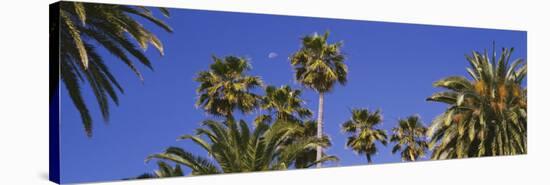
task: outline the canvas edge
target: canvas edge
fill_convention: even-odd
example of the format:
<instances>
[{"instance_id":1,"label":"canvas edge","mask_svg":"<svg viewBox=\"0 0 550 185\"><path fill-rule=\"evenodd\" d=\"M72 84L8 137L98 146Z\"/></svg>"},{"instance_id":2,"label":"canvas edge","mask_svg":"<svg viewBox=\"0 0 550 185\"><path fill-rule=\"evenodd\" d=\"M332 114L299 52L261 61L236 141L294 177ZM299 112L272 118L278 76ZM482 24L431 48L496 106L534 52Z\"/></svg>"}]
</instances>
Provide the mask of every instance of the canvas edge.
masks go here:
<instances>
[{"instance_id":1,"label":"canvas edge","mask_svg":"<svg viewBox=\"0 0 550 185\"><path fill-rule=\"evenodd\" d=\"M49 5L49 77L49 180L60 185L61 182L60 173L60 150L59 113L59 54L59 10L60 2L56 2Z\"/></svg>"}]
</instances>

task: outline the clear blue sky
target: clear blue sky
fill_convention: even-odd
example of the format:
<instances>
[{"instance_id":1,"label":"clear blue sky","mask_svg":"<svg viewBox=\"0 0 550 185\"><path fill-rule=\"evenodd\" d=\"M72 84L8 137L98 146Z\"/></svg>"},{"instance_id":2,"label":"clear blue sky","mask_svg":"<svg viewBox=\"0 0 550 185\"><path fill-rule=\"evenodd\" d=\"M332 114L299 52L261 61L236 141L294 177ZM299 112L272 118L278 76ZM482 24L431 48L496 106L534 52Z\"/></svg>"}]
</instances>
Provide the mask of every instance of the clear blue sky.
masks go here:
<instances>
[{"instance_id":1,"label":"clear blue sky","mask_svg":"<svg viewBox=\"0 0 550 185\"><path fill-rule=\"evenodd\" d=\"M431 86L434 81L450 75L466 75L467 62L464 55L476 50L491 49L493 40L499 47L516 47L513 58L526 58L527 32L374 22L250 14L172 9L172 16L167 21L174 29L174 34L168 34L146 22L165 44L165 56L161 57L152 47L147 52L154 65L154 71L139 66L146 80L142 84L135 75L118 60L103 51L103 58L126 90L120 97L120 106L112 105L110 122L104 125L89 87L82 88L94 120L93 138L86 137L79 115L69 98L65 87L61 85L61 178L63 183L90 181L117 180L134 176L157 169L154 162L144 163L145 156L162 151L169 146L178 146L205 156L205 153L189 141L175 141L181 134L191 134L201 121L210 118L194 106L196 98L195 88L199 85L192 80L198 71L207 69L213 54L220 56L233 55L249 58L253 66L252 74L261 76L266 83L277 86L285 84L300 88L293 80L293 72L288 59L289 55L299 49L301 37L316 32L331 31L330 42L344 41L343 50L347 57L346 62L349 68L348 82L347 86L337 86L325 99L326 133L331 137L333 145L327 152L341 158L340 163L327 166L345 166L366 164L366 159L345 148L345 136L340 130L340 125L350 118L350 108L381 109L384 117L382 128L389 130L394 126L399 118L419 114L426 125L438 114L444 110L444 105L424 101L427 97L439 90ZM379 153L372 158L375 164L400 162L399 154L392 155L391 146L379 148ZM317 112L317 94L306 89L303 97L311 110ZM277 53L276 57L267 57L271 53Z\"/></svg>"}]
</instances>

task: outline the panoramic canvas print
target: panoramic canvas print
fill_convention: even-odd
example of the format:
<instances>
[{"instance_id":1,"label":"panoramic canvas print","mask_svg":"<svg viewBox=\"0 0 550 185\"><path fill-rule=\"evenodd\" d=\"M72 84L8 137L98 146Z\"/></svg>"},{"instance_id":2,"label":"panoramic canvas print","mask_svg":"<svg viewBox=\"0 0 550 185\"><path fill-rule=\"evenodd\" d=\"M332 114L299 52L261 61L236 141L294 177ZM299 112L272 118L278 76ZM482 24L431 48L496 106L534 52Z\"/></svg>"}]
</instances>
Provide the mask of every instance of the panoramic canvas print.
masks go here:
<instances>
[{"instance_id":1,"label":"panoramic canvas print","mask_svg":"<svg viewBox=\"0 0 550 185\"><path fill-rule=\"evenodd\" d=\"M229 12L64 1L52 4L50 10L50 180L59 183L72 183L196 176L264 171L308 169L392 163L406 163L439 160L527 154L527 31L442 26Z\"/></svg>"}]
</instances>

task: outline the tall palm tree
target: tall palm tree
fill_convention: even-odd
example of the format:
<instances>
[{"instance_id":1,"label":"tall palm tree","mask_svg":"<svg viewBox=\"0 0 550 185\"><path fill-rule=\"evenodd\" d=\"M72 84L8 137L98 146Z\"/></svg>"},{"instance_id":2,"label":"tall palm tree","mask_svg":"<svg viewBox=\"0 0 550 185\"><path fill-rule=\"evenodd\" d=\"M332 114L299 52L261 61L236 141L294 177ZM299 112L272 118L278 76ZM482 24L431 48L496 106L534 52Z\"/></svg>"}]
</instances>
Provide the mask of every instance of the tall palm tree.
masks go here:
<instances>
[{"instance_id":1,"label":"tall palm tree","mask_svg":"<svg viewBox=\"0 0 550 185\"><path fill-rule=\"evenodd\" d=\"M331 44L327 43L329 32L325 32L322 36L315 33L312 35L307 36L302 39L302 46L299 51L298 51L291 56L291 63L294 67L296 80L306 87L317 91L319 95L319 105L317 123L317 137L322 139L323 135L324 94L332 90L336 83L345 84L347 80L347 67L344 63L344 56L340 50L342 42L333 43ZM322 147L317 147L317 159L322 158ZM316 166L321 168L321 162Z\"/></svg>"},{"instance_id":2,"label":"tall palm tree","mask_svg":"<svg viewBox=\"0 0 550 185\"><path fill-rule=\"evenodd\" d=\"M390 139L391 142L396 142L396 143L392 150L392 155L399 151L401 151L401 157L403 161L416 161L418 158L423 157L428 146L425 136L427 128L423 125L418 116L411 116L406 119L400 119L397 126L392 129L393 133Z\"/></svg>"},{"instance_id":3,"label":"tall palm tree","mask_svg":"<svg viewBox=\"0 0 550 185\"><path fill-rule=\"evenodd\" d=\"M380 111L371 112L367 109L355 109L351 110L352 116L350 120L346 121L342 126L342 131L350 135L347 140L346 146L349 147L360 155L363 154L366 156L368 163L372 163L371 156L377 153L376 142L379 142L385 146L387 143L387 136L385 130L379 129L377 127L382 121L382 117Z\"/></svg>"},{"instance_id":4,"label":"tall palm tree","mask_svg":"<svg viewBox=\"0 0 550 185\"><path fill-rule=\"evenodd\" d=\"M163 161L157 161L157 165L159 169L154 172L155 173L145 173L138 176L134 178L128 178L123 180L140 179L160 178L169 177L177 177L184 176L183 170L182 170L180 165L175 165L175 167L172 167L167 163Z\"/></svg>"},{"instance_id":5,"label":"tall palm tree","mask_svg":"<svg viewBox=\"0 0 550 185\"><path fill-rule=\"evenodd\" d=\"M210 120L203 121L203 127L196 129L196 135L183 135L179 139L189 139L206 151L212 159L201 157L193 154L181 148L175 147L171 147L162 153L152 155L146 160L157 159L171 161L182 165L191 169L191 175L215 174L224 173L277 170L290 168L294 164L298 154L307 149L313 148L319 145L324 145L325 143L315 138L306 138L296 141L289 145L284 144L285 140L301 130L296 124L290 124L286 122L277 122L271 125L260 122L252 131L244 121L236 122L232 120L228 120L223 123ZM308 166L314 165L317 163L335 159L335 156L325 156L320 160L312 162Z\"/></svg>"},{"instance_id":6,"label":"tall palm tree","mask_svg":"<svg viewBox=\"0 0 550 185\"><path fill-rule=\"evenodd\" d=\"M123 93L123 89L97 51L97 47L102 47L125 64L143 81L142 76L134 62L135 59L147 67L152 68L151 63L144 53L150 43L163 55L163 44L156 36L133 17L141 17L168 32L172 32L171 28L162 21L155 17L149 8L140 6L113 5L75 2L60 2L59 23L52 24L52 26L59 26L59 38L60 76L73 102L80 114L87 135L92 136L92 119L87 106L81 94L82 81L88 82L97 100L103 118L107 121L109 117L109 99L118 105L117 91ZM165 8L160 9L164 16L170 16Z\"/></svg>"},{"instance_id":7,"label":"tall palm tree","mask_svg":"<svg viewBox=\"0 0 550 185\"><path fill-rule=\"evenodd\" d=\"M209 70L200 72L195 80L201 84L197 89L199 96L196 105L202 108L207 112L213 115L226 117L231 120L235 109L239 110L243 113L248 113L257 108L260 96L256 95L250 91L253 89L263 85L262 80L257 76L251 76L246 73L251 69L251 67L246 59L233 56L229 56L221 58L214 56L212 58L214 63L211 64Z\"/></svg>"},{"instance_id":8,"label":"tall palm tree","mask_svg":"<svg viewBox=\"0 0 550 185\"><path fill-rule=\"evenodd\" d=\"M483 156L489 156L523 154L527 153L527 90L521 85L527 74L527 66L523 59L510 60L513 49L503 49L498 59L494 50L491 57L488 53L473 52L472 56L466 57L471 67L466 69L471 79L460 76L453 76L442 79L434 83L434 87L441 87L447 89L447 91L436 93L427 100L449 104L444 113L437 117L429 128L428 135L431 139L430 146L433 150L432 159L461 158Z\"/></svg>"}]
</instances>

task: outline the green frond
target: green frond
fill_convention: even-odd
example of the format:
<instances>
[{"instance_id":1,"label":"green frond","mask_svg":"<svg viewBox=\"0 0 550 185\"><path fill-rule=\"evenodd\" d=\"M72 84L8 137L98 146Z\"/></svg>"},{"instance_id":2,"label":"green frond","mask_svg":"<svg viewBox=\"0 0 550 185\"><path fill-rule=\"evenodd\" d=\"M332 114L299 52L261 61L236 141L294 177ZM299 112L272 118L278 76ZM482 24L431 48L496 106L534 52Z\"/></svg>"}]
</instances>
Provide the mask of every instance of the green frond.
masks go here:
<instances>
[{"instance_id":1,"label":"green frond","mask_svg":"<svg viewBox=\"0 0 550 185\"><path fill-rule=\"evenodd\" d=\"M427 101L432 101L445 103L450 104L454 104L457 102L457 98L459 94L456 92L450 92L446 91L448 92L439 92L432 95L431 97L427 98Z\"/></svg>"},{"instance_id":2,"label":"green frond","mask_svg":"<svg viewBox=\"0 0 550 185\"><path fill-rule=\"evenodd\" d=\"M165 17L170 17L170 14L168 9L166 8L164 8L160 7L159 9Z\"/></svg>"},{"instance_id":3,"label":"green frond","mask_svg":"<svg viewBox=\"0 0 550 185\"><path fill-rule=\"evenodd\" d=\"M440 87L447 88L447 89L459 92L463 92L465 90L469 90L473 88L473 87L469 80L464 77L460 76L450 76L452 77L448 77L435 82L434 85L436 87Z\"/></svg>"},{"instance_id":4,"label":"green frond","mask_svg":"<svg viewBox=\"0 0 550 185\"><path fill-rule=\"evenodd\" d=\"M82 40L80 32L77 27L73 22L71 18L68 13L62 10L60 10L60 15L62 19L62 22L66 25L67 31L71 34L73 41L74 46L77 48L80 61L82 65L86 68L88 67L88 57L87 52L85 48L83 40Z\"/></svg>"},{"instance_id":5,"label":"green frond","mask_svg":"<svg viewBox=\"0 0 550 185\"><path fill-rule=\"evenodd\" d=\"M132 14L137 15L146 19L160 27L166 31L170 33L174 32L173 31L173 29L163 21L153 16L151 12L149 11L140 11L132 7L127 6L123 6L122 5L121 10ZM165 8L159 8L163 14L164 15L167 17L169 17L169 13L167 9Z\"/></svg>"},{"instance_id":6,"label":"green frond","mask_svg":"<svg viewBox=\"0 0 550 185\"><path fill-rule=\"evenodd\" d=\"M92 119L88 109L81 94L80 88L80 84L75 73L73 69L70 68L70 65L60 65L61 73L61 78L63 81L71 99L74 104L79 112L81 118L84 125L85 131L89 138L91 137L92 131ZM69 61L62 60L62 64L69 62Z\"/></svg>"}]
</instances>

